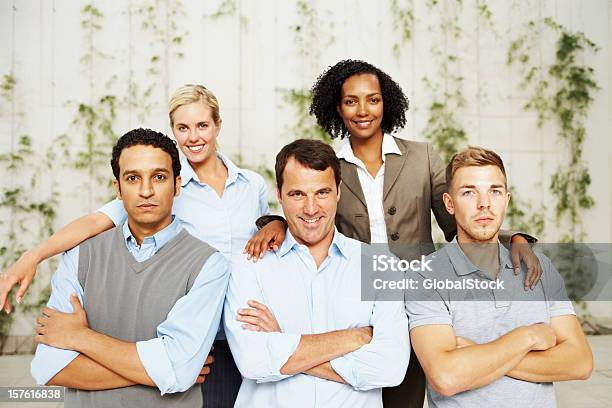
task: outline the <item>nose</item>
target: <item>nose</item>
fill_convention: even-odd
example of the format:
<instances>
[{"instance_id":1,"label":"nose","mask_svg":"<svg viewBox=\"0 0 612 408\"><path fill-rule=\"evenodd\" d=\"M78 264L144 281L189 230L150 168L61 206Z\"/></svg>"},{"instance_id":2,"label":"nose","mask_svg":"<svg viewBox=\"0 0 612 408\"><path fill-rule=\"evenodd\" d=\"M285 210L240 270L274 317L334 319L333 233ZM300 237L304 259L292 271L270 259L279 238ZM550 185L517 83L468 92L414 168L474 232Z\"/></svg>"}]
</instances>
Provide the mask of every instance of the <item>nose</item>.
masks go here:
<instances>
[{"instance_id":1,"label":"nose","mask_svg":"<svg viewBox=\"0 0 612 408\"><path fill-rule=\"evenodd\" d=\"M145 198L149 198L154 195L154 191L152 182L150 179L146 179L141 183L139 193L141 197Z\"/></svg>"},{"instance_id":2,"label":"nose","mask_svg":"<svg viewBox=\"0 0 612 408\"><path fill-rule=\"evenodd\" d=\"M305 201L303 210L305 215L309 215L308 216L316 214L318 210L318 205L317 205L315 197L311 196L312 197L307 197Z\"/></svg>"},{"instance_id":3,"label":"nose","mask_svg":"<svg viewBox=\"0 0 612 408\"><path fill-rule=\"evenodd\" d=\"M488 194L486 194L478 193L478 199L477 206L478 204L478 209L489 209L490 207L490 199Z\"/></svg>"},{"instance_id":4,"label":"nose","mask_svg":"<svg viewBox=\"0 0 612 408\"><path fill-rule=\"evenodd\" d=\"M366 101L360 100L358 106L358 112L357 112L359 116L366 116L367 114L367 105Z\"/></svg>"}]
</instances>

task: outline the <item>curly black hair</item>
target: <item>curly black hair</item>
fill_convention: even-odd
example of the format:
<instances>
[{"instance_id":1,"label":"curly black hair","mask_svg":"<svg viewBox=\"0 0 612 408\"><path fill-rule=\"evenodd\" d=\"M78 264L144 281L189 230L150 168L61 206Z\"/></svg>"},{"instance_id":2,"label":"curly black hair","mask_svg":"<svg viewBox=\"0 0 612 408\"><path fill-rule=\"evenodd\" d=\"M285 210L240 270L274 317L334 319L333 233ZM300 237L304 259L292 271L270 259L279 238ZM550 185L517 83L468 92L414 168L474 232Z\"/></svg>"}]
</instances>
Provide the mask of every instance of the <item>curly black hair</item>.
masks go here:
<instances>
[{"instance_id":1,"label":"curly black hair","mask_svg":"<svg viewBox=\"0 0 612 408\"><path fill-rule=\"evenodd\" d=\"M383 133L391 133L404 127L406 122L405 112L409 109L409 102L399 85L388 75L376 67L364 61L348 59L338 62L318 77L311 90L312 96L312 101L309 112L316 117L318 123L332 138L350 136L349 132L337 111L337 106L340 102L342 85L346 79L354 75L368 73L376 75L381 88L383 103L383 115L381 126Z\"/></svg>"},{"instance_id":2,"label":"curly black hair","mask_svg":"<svg viewBox=\"0 0 612 408\"><path fill-rule=\"evenodd\" d=\"M130 147L140 145L151 146L162 150L170 155L172 162L173 180L180 175L181 166L178 149L177 150L176 142L164 134L150 129L138 128L125 133L117 142L113 148L111 161L110 161L115 180L120 181L120 177L119 158L123 150Z\"/></svg>"}]
</instances>

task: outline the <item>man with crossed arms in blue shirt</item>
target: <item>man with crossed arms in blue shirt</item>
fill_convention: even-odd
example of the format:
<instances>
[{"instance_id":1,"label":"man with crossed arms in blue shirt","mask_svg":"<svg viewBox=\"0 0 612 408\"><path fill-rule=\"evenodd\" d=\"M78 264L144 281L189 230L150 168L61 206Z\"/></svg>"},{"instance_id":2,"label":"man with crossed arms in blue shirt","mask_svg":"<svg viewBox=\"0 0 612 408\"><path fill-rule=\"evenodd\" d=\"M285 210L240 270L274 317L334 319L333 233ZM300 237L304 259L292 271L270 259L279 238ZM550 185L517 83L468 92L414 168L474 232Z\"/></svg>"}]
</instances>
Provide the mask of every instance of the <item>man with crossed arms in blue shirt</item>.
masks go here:
<instances>
[{"instance_id":1,"label":"man with crossed arms in blue shirt","mask_svg":"<svg viewBox=\"0 0 612 408\"><path fill-rule=\"evenodd\" d=\"M47 306L38 320L36 340L39 344L32 365L32 373L38 384L66 386L65 406L109 407L124 406L150 408L170 405L180 407L201 407L202 395L199 387L192 387L196 381L201 383L208 368L203 366L217 331L229 275L227 260L213 248L187 233L172 215L173 197L178 195L181 183L179 154L174 142L163 134L146 129L135 129L121 137L114 148L111 163L115 177L114 186L127 211L128 219L124 224L90 239L63 255L58 269L52 279L52 294Z\"/></svg>"},{"instance_id":2,"label":"man with crossed arms in blue shirt","mask_svg":"<svg viewBox=\"0 0 612 408\"><path fill-rule=\"evenodd\" d=\"M243 257L235 259L225 304L224 321L228 341L238 367L244 378L234 407L382 407L382 387L395 386L403 380L407 368L410 352L407 321L402 302L361 301L361 243L339 233L334 226L337 203L339 198L340 164L332 148L322 142L311 140L297 140L284 147L277 156L275 166L279 201L288 224L287 237L278 250L253 263Z\"/></svg>"}]
</instances>

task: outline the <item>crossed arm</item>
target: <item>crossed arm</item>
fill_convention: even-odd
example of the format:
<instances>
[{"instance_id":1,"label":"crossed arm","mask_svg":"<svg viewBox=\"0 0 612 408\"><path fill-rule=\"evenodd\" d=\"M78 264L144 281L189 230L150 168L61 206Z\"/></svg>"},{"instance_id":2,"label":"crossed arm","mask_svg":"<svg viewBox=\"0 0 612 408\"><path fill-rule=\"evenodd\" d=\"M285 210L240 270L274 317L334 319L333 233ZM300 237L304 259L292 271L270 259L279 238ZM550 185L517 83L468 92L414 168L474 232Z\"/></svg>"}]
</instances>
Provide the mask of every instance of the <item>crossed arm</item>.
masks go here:
<instances>
[{"instance_id":1,"label":"crossed arm","mask_svg":"<svg viewBox=\"0 0 612 408\"><path fill-rule=\"evenodd\" d=\"M443 396L451 396L460 392L484 386L506 375L522 380L536 382L546 382L588 378L592 369L592 353L574 315L565 315L551 318L550 326L542 323L517 328L489 343L477 344L468 339L456 337L451 326L440 324L418 326L410 331L412 344L432 387Z\"/></svg>"},{"instance_id":2,"label":"crossed arm","mask_svg":"<svg viewBox=\"0 0 612 408\"><path fill-rule=\"evenodd\" d=\"M202 366L215 335L221 313L224 293L227 285L228 273L227 261L219 253L211 256L196 279L190 291L176 302L168 314L167 319L158 326L156 338L136 343L122 341L94 331L88 327L87 318L79 300L84 293L76 278L75 265L78 258L78 248L63 256L59 267L52 280L52 295L48 306L37 320L35 340L40 343L32 364L32 373L39 384L62 385L78 389L93 390L116 388L137 384L156 386L163 393L184 391L197 382L201 383L210 369ZM199 330L191 324L197 320L205 330ZM173 364L174 361L181 361L180 365Z\"/></svg>"}]
</instances>

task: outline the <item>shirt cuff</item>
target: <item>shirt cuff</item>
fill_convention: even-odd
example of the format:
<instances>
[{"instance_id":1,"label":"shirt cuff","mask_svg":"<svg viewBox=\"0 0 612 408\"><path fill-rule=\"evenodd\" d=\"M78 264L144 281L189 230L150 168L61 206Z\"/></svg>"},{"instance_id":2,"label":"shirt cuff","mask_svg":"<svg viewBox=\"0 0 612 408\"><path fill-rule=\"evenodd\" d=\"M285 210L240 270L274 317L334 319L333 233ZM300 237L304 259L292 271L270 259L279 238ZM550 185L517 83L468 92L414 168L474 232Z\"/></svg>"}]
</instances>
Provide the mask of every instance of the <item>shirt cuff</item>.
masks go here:
<instances>
[{"instance_id":1,"label":"shirt cuff","mask_svg":"<svg viewBox=\"0 0 612 408\"><path fill-rule=\"evenodd\" d=\"M37 385L45 385L56 375L72 362L72 361L81 354L75 351L55 348L41 343L37 348L35 356L30 365L30 373L35 380Z\"/></svg>"},{"instance_id":2,"label":"shirt cuff","mask_svg":"<svg viewBox=\"0 0 612 408\"><path fill-rule=\"evenodd\" d=\"M117 199L109 202L97 210L97 211L102 213L112 220L115 226L121 225L126 218L126 214L122 202Z\"/></svg>"},{"instance_id":3,"label":"shirt cuff","mask_svg":"<svg viewBox=\"0 0 612 408\"><path fill-rule=\"evenodd\" d=\"M343 378L347 383L356 388L358 388L356 382L357 381L350 362L346 357L342 356L329 361L335 372Z\"/></svg>"},{"instance_id":4,"label":"shirt cuff","mask_svg":"<svg viewBox=\"0 0 612 408\"><path fill-rule=\"evenodd\" d=\"M257 380L256 383L261 383L280 380L291 377L291 375L282 374L280 370L293 354L297 348L301 338L301 335L297 334L289 334L273 332L274 333L269 333L269 337L267 343L268 353L270 360L270 373L265 379Z\"/></svg>"},{"instance_id":5,"label":"shirt cuff","mask_svg":"<svg viewBox=\"0 0 612 408\"><path fill-rule=\"evenodd\" d=\"M173 367L166 352L162 338L156 338L144 341L136 342L136 346L139 357L147 373L156 385L162 395L171 392L174 386L177 382Z\"/></svg>"}]
</instances>

